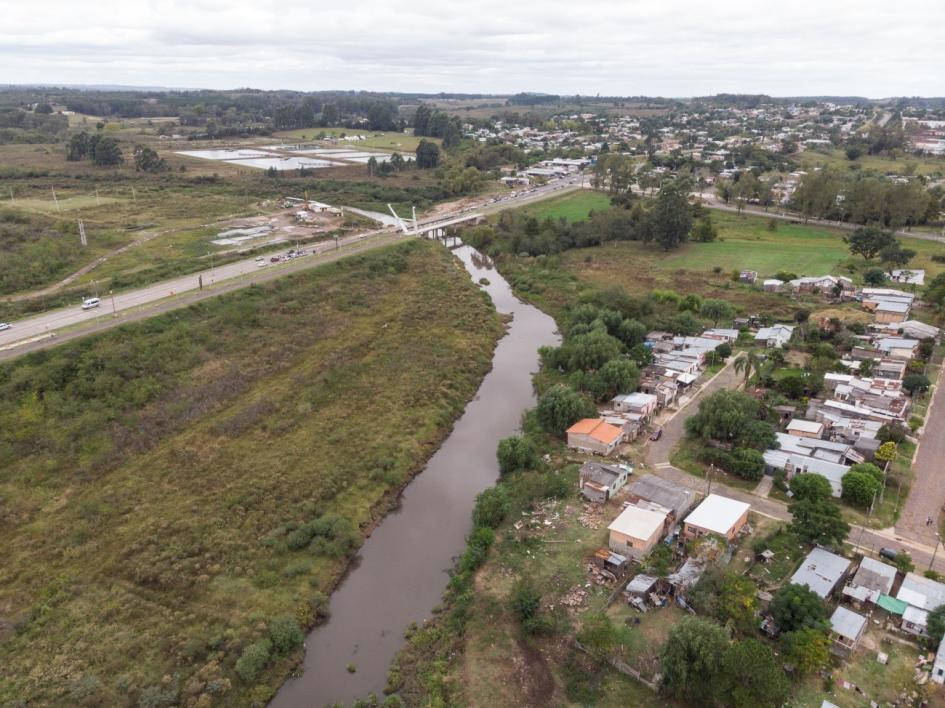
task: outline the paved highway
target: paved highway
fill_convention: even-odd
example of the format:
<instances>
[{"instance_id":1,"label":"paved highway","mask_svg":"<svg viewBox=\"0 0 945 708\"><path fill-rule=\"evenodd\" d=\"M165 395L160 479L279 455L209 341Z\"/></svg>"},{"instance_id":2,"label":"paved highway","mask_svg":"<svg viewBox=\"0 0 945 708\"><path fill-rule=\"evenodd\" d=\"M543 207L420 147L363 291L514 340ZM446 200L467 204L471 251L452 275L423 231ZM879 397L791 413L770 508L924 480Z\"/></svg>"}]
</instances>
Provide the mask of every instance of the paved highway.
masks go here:
<instances>
[{"instance_id":1,"label":"paved highway","mask_svg":"<svg viewBox=\"0 0 945 708\"><path fill-rule=\"evenodd\" d=\"M53 310L12 323L11 328L0 332L0 360L9 359L26 352L54 345L68 338L106 328L189 304L194 301L322 263L337 250L340 257L385 245L394 240L394 227L386 226L380 229L350 235L333 241L320 243L306 248L307 254L290 260L274 263L269 261L275 254L268 254L260 259L249 258L137 289L113 294L102 293L100 306L84 311L79 300L72 306ZM466 204L462 209L419 220L420 225L461 216L470 212L488 213L548 198L567 190L580 188L582 179L578 176L553 181L544 186L492 196ZM287 255L283 251L275 257Z\"/></svg>"}]
</instances>

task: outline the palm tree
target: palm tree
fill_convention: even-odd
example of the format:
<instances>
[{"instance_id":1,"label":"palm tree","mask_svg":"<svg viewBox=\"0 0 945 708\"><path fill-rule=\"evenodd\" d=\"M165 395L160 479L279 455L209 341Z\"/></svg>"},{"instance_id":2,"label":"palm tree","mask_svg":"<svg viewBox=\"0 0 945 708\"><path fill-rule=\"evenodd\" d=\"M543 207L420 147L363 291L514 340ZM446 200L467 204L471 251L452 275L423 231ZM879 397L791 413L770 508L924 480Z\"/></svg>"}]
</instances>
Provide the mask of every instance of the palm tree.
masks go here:
<instances>
[{"instance_id":1,"label":"palm tree","mask_svg":"<svg viewBox=\"0 0 945 708\"><path fill-rule=\"evenodd\" d=\"M738 373L744 371L744 380L746 386L753 373L757 373L760 369L762 362L761 358L753 351L748 351L735 360L733 366L735 372Z\"/></svg>"}]
</instances>

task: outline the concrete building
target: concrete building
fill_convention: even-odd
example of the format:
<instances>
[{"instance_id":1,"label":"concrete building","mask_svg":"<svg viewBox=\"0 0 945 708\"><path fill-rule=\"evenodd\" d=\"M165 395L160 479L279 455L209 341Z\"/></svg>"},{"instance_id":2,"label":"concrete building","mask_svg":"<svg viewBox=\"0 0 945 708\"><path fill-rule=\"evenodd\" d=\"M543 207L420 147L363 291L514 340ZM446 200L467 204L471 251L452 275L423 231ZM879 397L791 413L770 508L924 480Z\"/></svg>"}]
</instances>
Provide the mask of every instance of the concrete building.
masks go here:
<instances>
[{"instance_id":1,"label":"concrete building","mask_svg":"<svg viewBox=\"0 0 945 708\"><path fill-rule=\"evenodd\" d=\"M908 606L903 613L901 628L905 631L916 635L923 636L927 635L927 625L928 613L945 603L945 584L925 577L909 571L903 580L896 597L899 600L905 602Z\"/></svg>"},{"instance_id":2,"label":"concrete building","mask_svg":"<svg viewBox=\"0 0 945 708\"><path fill-rule=\"evenodd\" d=\"M615 552L639 560L649 553L662 537L665 529L666 514L661 512L631 504L607 527L610 533L609 540L609 548Z\"/></svg>"},{"instance_id":3,"label":"concrete building","mask_svg":"<svg viewBox=\"0 0 945 708\"><path fill-rule=\"evenodd\" d=\"M710 494L702 502L684 521L684 537L689 538L694 538L716 533L729 541L732 542L747 522L750 505L746 503L716 494Z\"/></svg>"},{"instance_id":4,"label":"concrete building","mask_svg":"<svg viewBox=\"0 0 945 708\"><path fill-rule=\"evenodd\" d=\"M604 455L610 455L623 440L624 433L621 429L607 423L601 419L581 419L567 430L568 447L583 452Z\"/></svg>"},{"instance_id":5,"label":"concrete building","mask_svg":"<svg viewBox=\"0 0 945 708\"><path fill-rule=\"evenodd\" d=\"M611 402L614 410L619 412L636 413L647 419L657 411L659 405L657 395L639 392L635 392L628 394L622 394L613 398Z\"/></svg>"}]
</instances>

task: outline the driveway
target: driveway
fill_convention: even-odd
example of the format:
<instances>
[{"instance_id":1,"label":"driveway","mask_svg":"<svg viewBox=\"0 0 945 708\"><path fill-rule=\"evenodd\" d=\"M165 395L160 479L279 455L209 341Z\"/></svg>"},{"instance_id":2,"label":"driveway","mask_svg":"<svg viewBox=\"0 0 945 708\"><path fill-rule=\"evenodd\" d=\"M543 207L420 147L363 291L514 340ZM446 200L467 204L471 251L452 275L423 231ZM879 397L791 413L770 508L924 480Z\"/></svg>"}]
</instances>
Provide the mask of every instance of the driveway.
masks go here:
<instances>
[{"instance_id":1,"label":"driveway","mask_svg":"<svg viewBox=\"0 0 945 708\"><path fill-rule=\"evenodd\" d=\"M895 528L897 535L931 546L935 544L942 508L945 503L945 409L945 366L941 366L932 400L926 415L926 424L913 461L914 478L907 498ZM932 525L925 525L929 516L935 521Z\"/></svg>"}]
</instances>

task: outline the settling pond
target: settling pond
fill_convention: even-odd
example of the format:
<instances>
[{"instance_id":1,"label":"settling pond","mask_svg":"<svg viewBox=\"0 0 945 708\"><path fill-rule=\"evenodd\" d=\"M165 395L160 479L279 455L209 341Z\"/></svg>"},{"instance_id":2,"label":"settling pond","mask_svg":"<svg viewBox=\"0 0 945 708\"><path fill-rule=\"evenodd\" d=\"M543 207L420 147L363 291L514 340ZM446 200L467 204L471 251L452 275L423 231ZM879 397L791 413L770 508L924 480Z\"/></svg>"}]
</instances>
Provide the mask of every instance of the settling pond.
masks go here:
<instances>
[{"instance_id":1,"label":"settling pond","mask_svg":"<svg viewBox=\"0 0 945 708\"><path fill-rule=\"evenodd\" d=\"M405 489L400 507L388 515L364 544L345 579L330 598L330 619L307 636L303 676L287 681L270 704L275 708L311 708L336 703L349 703L372 692L381 697L390 663L403 642L404 631L410 624L430 617L448 582L448 571L465 547L465 538L471 529L471 513L476 495L496 482L498 470L495 453L498 440L518 431L522 412L535 404L530 376L538 369L538 347L560 343L553 318L517 299L489 261L469 246L462 246L453 252L460 258L475 283L486 277L490 283L484 286L500 313L514 315L507 334L497 343L492 369L450 434L422 471ZM356 666L356 673L348 673L348 664Z\"/></svg>"}]
</instances>

